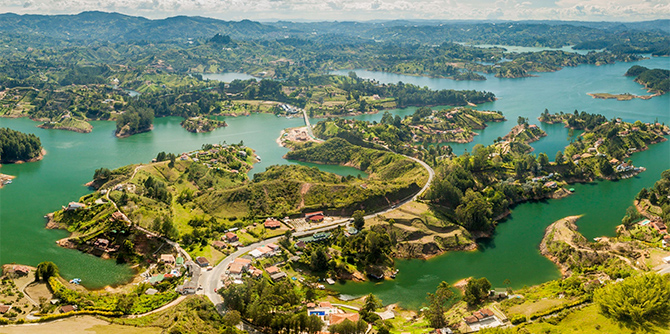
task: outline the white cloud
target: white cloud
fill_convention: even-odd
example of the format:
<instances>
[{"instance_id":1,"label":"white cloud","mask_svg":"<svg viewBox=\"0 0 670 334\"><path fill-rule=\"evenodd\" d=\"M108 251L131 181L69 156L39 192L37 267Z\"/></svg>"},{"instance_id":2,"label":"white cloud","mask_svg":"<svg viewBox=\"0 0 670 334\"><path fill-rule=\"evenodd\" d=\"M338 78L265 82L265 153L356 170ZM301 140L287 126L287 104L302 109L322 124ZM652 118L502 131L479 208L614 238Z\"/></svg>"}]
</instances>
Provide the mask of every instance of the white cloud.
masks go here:
<instances>
[{"instance_id":1,"label":"white cloud","mask_svg":"<svg viewBox=\"0 0 670 334\"><path fill-rule=\"evenodd\" d=\"M666 0L537 0L530 1L518 0L321 0L0 0L0 12L13 12L21 14L47 14L76 13L89 10L119 11L125 14L146 16L152 18L160 18L176 15L197 15L236 20L248 18L253 20L274 19L308 20L312 21L325 20L413 19L506 19L513 20L522 19L605 20L619 20L623 21L657 19L670 17L670 2Z\"/></svg>"}]
</instances>

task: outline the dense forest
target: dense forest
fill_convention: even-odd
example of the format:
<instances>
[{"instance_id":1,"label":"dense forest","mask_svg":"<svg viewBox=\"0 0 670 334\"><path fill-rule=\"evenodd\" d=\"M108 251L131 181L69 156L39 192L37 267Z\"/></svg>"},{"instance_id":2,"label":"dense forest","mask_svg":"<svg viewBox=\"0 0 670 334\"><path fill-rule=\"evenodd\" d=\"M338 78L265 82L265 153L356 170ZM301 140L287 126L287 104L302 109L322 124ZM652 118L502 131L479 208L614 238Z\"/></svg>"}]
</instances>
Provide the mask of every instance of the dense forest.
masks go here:
<instances>
[{"instance_id":1,"label":"dense forest","mask_svg":"<svg viewBox=\"0 0 670 334\"><path fill-rule=\"evenodd\" d=\"M19 161L27 161L39 157L41 153L42 148L40 139L35 134L27 134L7 128L0 128L0 163L11 163Z\"/></svg>"},{"instance_id":2,"label":"dense forest","mask_svg":"<svg viewBox=\"0 0 670 334\"><path fill-rule=\"evenodd\" d=\"M649 69L643 66L635 65L628 70L625 75L635 77L635 81L645 86L650 91L661 95L670 91L670 70L662 69Z\"/></svg>"}]
</instances>

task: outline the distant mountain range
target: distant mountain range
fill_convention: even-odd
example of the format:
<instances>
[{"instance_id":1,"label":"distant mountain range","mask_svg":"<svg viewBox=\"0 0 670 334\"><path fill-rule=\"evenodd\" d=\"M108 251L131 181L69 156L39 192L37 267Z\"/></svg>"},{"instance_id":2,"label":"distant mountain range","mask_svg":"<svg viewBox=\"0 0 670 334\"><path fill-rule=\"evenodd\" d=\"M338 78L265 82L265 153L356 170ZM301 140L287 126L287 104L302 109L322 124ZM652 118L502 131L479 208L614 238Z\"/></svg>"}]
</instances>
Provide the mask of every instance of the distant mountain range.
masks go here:
<instances>
[{"instance_id":1,"label":"distant mountain range","mask_svg":"<svg viewBox=\"0 0 670 334\"><path fill-rule=\"evenodd\" d=\"M473 41L486 42L485 36L495 36L494 41L534 45L519 39L522 34L530 36L541 43L550 45L554 36L561 36L561 42L577 43L606 37L611 34L635 30L644 31L659 36L670 36L670 20L661 20L638 22L511 21L460 21L408 20L353 22L320 22L300 23L283 21L262 23L248 20L228 21L196 16L178 16L155 20L116 13L92 11L73 15L19 15L10 13L0 14L0 31L7 33L44 37L80 42L168 41L209 38L218 33L228 35L234 39L273 39L295 38L308 39L323 43L346 40L351 42L362 41L395 41L427 43L440 43L444 41Z\"/></svg>"}]
</instances>

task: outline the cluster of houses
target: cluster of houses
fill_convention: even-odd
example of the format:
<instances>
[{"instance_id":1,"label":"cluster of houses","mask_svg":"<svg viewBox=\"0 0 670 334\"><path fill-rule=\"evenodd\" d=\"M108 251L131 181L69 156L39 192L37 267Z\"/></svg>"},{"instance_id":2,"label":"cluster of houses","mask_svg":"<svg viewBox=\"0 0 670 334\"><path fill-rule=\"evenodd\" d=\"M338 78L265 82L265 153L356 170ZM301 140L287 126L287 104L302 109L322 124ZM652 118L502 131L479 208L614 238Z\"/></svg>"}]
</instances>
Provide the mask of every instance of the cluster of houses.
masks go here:
<instances>
[{"instance_id":1,"label":"cluster of houses","mask_svg":"<svg viewBox=\"0 0 670 334\"><path fill-rule=\"evenodd\" d=\"M248 257L252 257L255 259L262 257L267 257L275 255L280 251L278 246L274 244L267 244L269 245L260 247L250 252L249 256L237 258L232 262L231 262L226 270L226 274L228 277L221 277L225 281L229 277L233 279L235 283L241 283L242 274L247 273L254 278L260 278L263 274L264 270L273 281L278 281L288 276L275 265L270 266L263 269L257 268L252 265L252 260ZM255 251L259 251L253 255Z\"/></svg>"},{"instance_id":2,"label":"cluster of houses","mask_svg":"<svg viewBox=\"0 0 670 334\"><path fill-rule=\"evenodd\" d=\"M239 158L243 161L244 163L247 157L247 152L244 150L240 150L235 146L230 146L226 144L221 145L217 144L213 144L211 149L204 151L197 151L181 153L178 159L182 161L187 161L190 159L194 162L202 162L203 165L210 169L222 170L224 165L219 158L222 154L231 153ZM239 170L225 168L228 171L234 173L239 173Z\"/></svg>"},{"instance_id":3,"label":"cluster of houses","mask_svg":"<svg viewBox=\"0 0 670 334\"><path fill-rule=\"evenodd\" d=\"M662 236L662 247L665 248L670 247L670 234L668 233L668 229L666 225L661 221L653 221L646 219L639 222L638 225L643 226L649 226L658 233Z\"/></svg>"}]
</instances>

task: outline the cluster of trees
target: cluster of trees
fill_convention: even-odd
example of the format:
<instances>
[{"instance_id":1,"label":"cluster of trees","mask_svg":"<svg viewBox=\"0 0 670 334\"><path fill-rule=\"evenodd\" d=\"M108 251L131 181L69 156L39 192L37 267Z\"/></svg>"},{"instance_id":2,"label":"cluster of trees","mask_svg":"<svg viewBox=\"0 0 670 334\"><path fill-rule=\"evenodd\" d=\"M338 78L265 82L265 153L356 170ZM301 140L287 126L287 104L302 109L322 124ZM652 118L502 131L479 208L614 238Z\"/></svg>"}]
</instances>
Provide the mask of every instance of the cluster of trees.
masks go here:
<instances>
[{"instance_id":1,"label":"cluster of trees","mask_svg":"<svg viewBox=\"0 0 670 334\"><path fill-rule=\"evenodd\" d=\"M306 309L302 302L309 296L314 297L313 293L308 294L303 290L311 288L300 289L288 280L283 280L273 284L264 279L257 280L247 279L244 284L232 284L218 291L224 298L224 305L227 309L239 312L242 318L248 320L255 325L270 333L303 332L313 334L321 331L324 324L319 317L313 315L308 317Z\"/></svg>"},{"instance_id":2,"label":"cluster of trees","mask_svg":"<svg viewBox=\"0 0 670 334\"><path fill-rule=\"evenodd\" d=\"M550 114L546 108L539 118L540 122L553 123L563 122L571 129L593 131L598 126L608 121L605 116L598 114L592 114L582 111L581 113L576 110L572 113L565 113L561 112L554 114Z\"/></svg>"},{"instance_id":3,"label":"cluster of trees","mask_svg":"<svg viewBox=\"0 0 670 334\"><path fill-rule=\"evenodd\" d=\"M628 76L634 76L636 82L643 84L648 89L659 94L664 94L670 91L670 70L662 69L649 69L643 66L635 65L628 70L625 75Z\"/></svg>"},{"instance_id":4,"label":"cluster of trees","mask_svg":"<svg viewBox=\"0 0 670 334\"><path fill-rule=\"evenodd\" d=\"M149 198L155 199L170 205L172 198L172 196L168 189L166 184L162 181L153 177L154 176L150 176L143 182L144 190L143 195Z\"/></svg>"},{"instance_id":5,"label":"cluster of trees","mask_svg":"<svg viewBox=\"0 0 670 334\"><path fill-rule=\"evenodd\" d=\"M510 153L492 156L496 151L495 146L488 146L476 145L471 155L467 152L460 156L439 161L436 170L437 176L431 185L425 196L430 201L443 207L449 218L470 230L489 231L494 227L495 219L505 214L511 205L533 198L541 198L546 195L548 190L540 183L516 183L515 179L524 179L528 174L539 175L541 164L548 165L548 157L542 155L537 158L528 154Z\"/></svg>"},{"instance_id":6,"label":"cluster of trees","mask_svg":"<svg viewBox=\"0 0 670 334\"><path fill-rule=\"evenodd\" d=\"M643 187L636 197L636 200L642 200L647 199L651 205L660 207L661 209L660 215L662 220L666 222L670 222L670 169L662 172L661 177L653 186L648 189Z\"/></svg>"},{"instance_id":7,"label":"cluster of trees","mask_svg":"<svg viewBox=\"0 0 670 334\"><path fill-rule=\"evenodd\" d=\"M152 124L154 117L154 110L148 107L140 105L129 105L125 112L119 115L116 122L116 134L122 136L130 135L151 130Z\"/></svg>"},{"instance_id":8,"label":"cluster of trees","mask_svg":"<svg viewBox=\"0 0 670 334\"><path fill-rule=\"evenodd\" d=\"M670 276L666 275L660 275L654 272L649 272L628 278L616 284L610 284L605 287L595 291L594 302L599 306L601 313L618 321L631 328L644 328L650 325L665 326L670 322Z\"/></svg>"},{"instance_id":9,"label":"cluster of trees","mask_svg":"<svg viewBox=\"0 0 670 334\"><path fill-rule=\"evenodd\" d=\"M49 261L45 261L38 264L38 265L34 274L35 276L35 281L48 281L50 277L55 277L59 275L59 269L54 263Z\"/></svg>"},{"instance_id":10,"label":"cluster of trees","mask_svg":"<svg viewBox=\"0 0 670 334\"><path fill-rule=\"evenodd\" d=\"M38 157L41 153L42 148L40 139L35 134L27 134L7 128L0 128L0 163L11 163L22 160L29 160Z\"/></svg>"}]
</instances>

